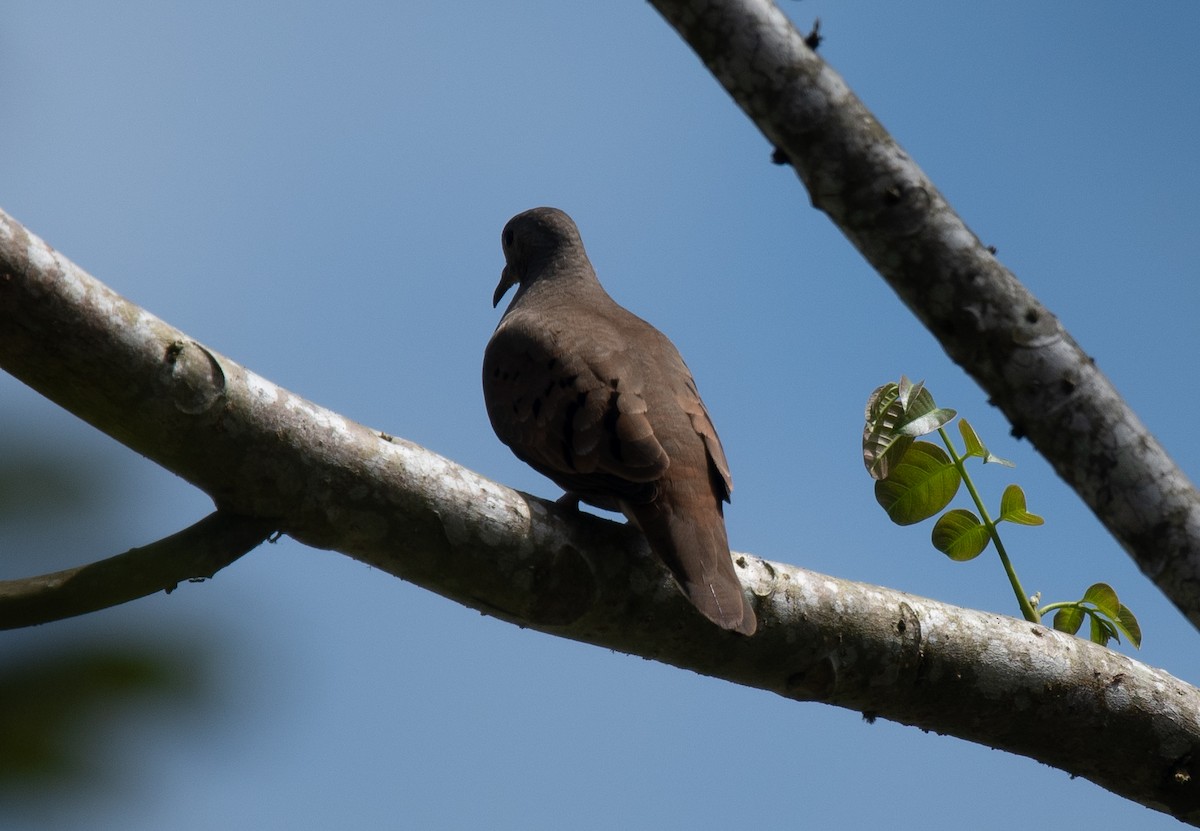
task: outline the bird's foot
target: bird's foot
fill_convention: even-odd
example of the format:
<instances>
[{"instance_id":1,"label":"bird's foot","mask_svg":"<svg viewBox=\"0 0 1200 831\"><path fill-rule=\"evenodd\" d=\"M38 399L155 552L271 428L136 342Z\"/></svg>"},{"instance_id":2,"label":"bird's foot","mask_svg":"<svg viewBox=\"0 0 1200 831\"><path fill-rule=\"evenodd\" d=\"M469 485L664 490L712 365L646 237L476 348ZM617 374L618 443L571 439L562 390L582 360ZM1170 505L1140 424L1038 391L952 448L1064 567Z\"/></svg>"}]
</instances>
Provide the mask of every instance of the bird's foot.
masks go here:
<instances>
[{"instance_id":1,"label":"bird's foot","mask_svg":"<svg viewBox=\"0 0 1200 831\"><path fill-rule=\"evenodd\" d=\"M579 512L581 499L579 495L570 492L566 492L557 500L555 504L568 510Z\"/></svg>"}]
</instances>

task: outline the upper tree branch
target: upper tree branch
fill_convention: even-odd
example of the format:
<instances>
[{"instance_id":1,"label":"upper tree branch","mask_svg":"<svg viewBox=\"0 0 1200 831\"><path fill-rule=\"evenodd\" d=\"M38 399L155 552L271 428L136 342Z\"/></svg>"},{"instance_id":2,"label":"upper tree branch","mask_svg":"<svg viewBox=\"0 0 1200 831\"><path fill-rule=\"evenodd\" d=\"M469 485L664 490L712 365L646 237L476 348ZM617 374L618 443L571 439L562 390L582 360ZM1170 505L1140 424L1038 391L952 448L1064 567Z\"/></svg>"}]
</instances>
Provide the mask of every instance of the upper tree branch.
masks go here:
<instances>
[{"instance_id":1,"label":"upper tree branch","mask_svg":"<svg viewBox=\"0 0 1200 831\"><path fill-rule=\"evenodd\" d=\"M1015 435L1027 436L1157 585L1194 624L1200 627L1200 494L1060 323L980 242L933 185L833 71L806 44L804 38L769 0L651 0L785 159L794 166L817 207L827 213L941 343L953 360L974 377L1010 420Z\"/></svg>"},{"instance_id":2,"label":"upper tree branch","mask_svg":"<svg viewBox=\"0 0 1200 831\"><path fill-rule=\"evenodd\" d=\"M1200 824L1200 691L1156 670L1091 643L1035 625L741 556L738 565L754 597L761 630L751 639L724 632L694 612L635 530L513 492L414 444L381 435L283 390L191 339L103 286L0 211L0 365L43 394L211 494L225 510L259 518L308 544L338 550L491 615L550 633L631 653L798 699L818 700L1009 750L1062 768L1126 797Z\"/></svg>"}]
</instances>

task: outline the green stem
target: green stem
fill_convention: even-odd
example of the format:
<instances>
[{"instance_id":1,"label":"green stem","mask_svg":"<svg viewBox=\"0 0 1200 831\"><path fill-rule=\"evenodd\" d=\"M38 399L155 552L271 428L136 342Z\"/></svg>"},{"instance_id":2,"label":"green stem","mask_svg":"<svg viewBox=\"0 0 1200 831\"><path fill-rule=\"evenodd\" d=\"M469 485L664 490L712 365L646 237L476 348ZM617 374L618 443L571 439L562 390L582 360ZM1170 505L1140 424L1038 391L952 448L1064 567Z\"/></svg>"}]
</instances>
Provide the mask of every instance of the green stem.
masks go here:
<instances>
[{"instance_id":1,"label":"green stem","mask_svg":"<svg viewBox=\"0 0 1200 831\"><path fill-rule=\"evenodd\" d=\"M998 554L1004 569L1016 596L1020 608L1025 619L1031 622L1040 623L1040 617L1021 586L1019 579L1005 549L995 524L992 520L965 466L965 458L958 455L950 438L944 428L939 428L938 431L967 489L973 500Z\"/></svg>"},{"instance_id":2,"label":"green stem","mask_svg":"<svg viewBox=\"0 0 1200 831\"><path fill-rule=\"evenodd\" d=\"M1079 601L1060 601L1047 604L1039 608L1037 611L1039 615L1043 616L1053 611L1064 608L1075 607L1079 608L1085 612L1090 611Z\"/></svg>"}]
</instances>

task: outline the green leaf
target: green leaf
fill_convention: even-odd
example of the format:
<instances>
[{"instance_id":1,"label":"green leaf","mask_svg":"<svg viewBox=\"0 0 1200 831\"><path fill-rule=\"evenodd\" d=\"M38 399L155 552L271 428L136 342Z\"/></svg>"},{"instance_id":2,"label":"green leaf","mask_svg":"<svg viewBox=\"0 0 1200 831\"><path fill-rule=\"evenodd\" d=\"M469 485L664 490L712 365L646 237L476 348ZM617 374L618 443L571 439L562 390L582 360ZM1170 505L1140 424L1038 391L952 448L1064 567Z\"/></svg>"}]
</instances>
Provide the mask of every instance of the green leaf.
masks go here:
<instances>
[{"instance_id":1,"label":"green leaf","mask_svg":"<svg viewBox=\"0 0 1200 831\"><path fill-rule=\"evenodd\" d=\"M1122 604L1119 609L1118 615L1113 622L1121 631L1126 637L1132 645L1139 649L1142 641L1142 633L1137 619L1129 608Z\"/></svg>"},{"instance_id":2,"label":"green leaf","mask_svg":"<svg viewBox=\"0 0 1200 831\"><path fill-rule=\"evenodd\" d=\"M905 435L915 438L935 431L953 419L957 414L955 410L947 408L935 408L917 417L910 413L901 427L901 432Z\"/></svg>"},{"instance_id":3,"label":"green leaf","mask_svg":"<svg viewBox=\"0 0 1200 831\"><path fill-rule=\"evenodd\" d=\"M1116 613L1111 615L1105 611L1115 600L1115 593L1108 584L1098 583L1090 587L1082 600L1063 604L1055 603L1049 605L1060 608L1054 616L1054 629L1076 635L1085 617L1089 619L1089 640L1106 646L1110 640L1120 641L1123 634L1136 648L1140 648L1142 635L1139 624L1131 611L1123 605L1118 605ZM1096 608L1090 608L1084 604L1091 604Z\"/></svg>"},{"instance_id":4,"label":"green leaf","mask_svg":"<svg viewBox=\"0 0 1200 831\"><path fill-rule=\"evenodd\" d=\"M887 479L898 462L908 451L913 439L935 431L955 417L954 409L945 409L937 406L923 382L911 383L906 376L900 376L900 384L890 383L875 388L866 402L865 417L866 422L863 428L863 463L873 479Z\"/></svg>"},{"instance_id":5,"label":"green leaf","mask_svg":"<svg viewBox=\"0 0 1200 831\"><path fill-rule=\"evenodd\" d=\"M913 443L890 472L887 479L875 482L875 497L893 522L900 525L914 524L934 515L947 506L957 492L961 479L957 469L944 450L929 442L918 441Z\"/></svg>"},{"instance_id":6,"label":"green leaf","mask_svg":"<svg viewBox=\"0 0 1200 831\"><path fill-rule=\"evenodd\" d=\"M973 512L963 509L956 509L946 513L937 521L932 532L932 542L935 548L944 553L953 560L963 562L973 559L985 550L990 539L989 532Z\"/></svg>"},{"instance_id":7,"label":"green leaf","mask_svg":"<svg viewBox=\"0 0 1200 831\"><path fill-rule=\"evenodd\" d=\"M864 418L868 425L875 424L883 413L895 402L898 396L898 386L893 382L877 387L870 395L865 409ZM902 403L899 411L903 410Z\"/></svg>"},{"instance_id":8,"label":"green leaf","mask_svg":"<svg viewBox=\"0 0 1200 831\"><path fill-rule=\"evenodd\" d=\"M1010 484L1003 493L998 521L1006 521L1016 524L1030 526L1038 526L1044 524L1044 518L1029 512L1026 508L1026 499L1023 490L1017 484Z\"/></svg>"},{"instance_id":9,"label":"green leaf","mask_svg":"<svg viewBox=\"0 0 1200 831\"><path fill-rule=\"evenodd\" d=\"M1099 615L1094 613L1089 613L1090 627L1090 641L1106 647L1109 640L1115 637L1119 641L1116 631L1110 623Z\"/></svg>"},{"instance_id":10,"label":"green leaf","mask_svg":"<svg viewBox=\"0 0 1200 831\"><path fill-rule=\"evenodd\" d=\"M869 474L876 480L886 479L910 446L913 439L936 430L955 417L955 411L937 407L931 395L920 382L914 384L902 376L899 384L889 383L876 388L869 397L865 411L865 423L863 435L863 460Z\"/></svg>"},{"instance_id":11,"label":"green leaf","mask_svg":"<svg viewBox=\"0 0 1200 831\"><path fill-rule=\"evenodd\" d=\"M891 471L912 445L913 439L896 431L891 423L874 425L868 423L864 429L863 440L863 459L869 474L876 480L886 479L890 475ZM898 408L899 404L892 404Z\"/></svg>"},{"instance_id":12,"label":"green leaf","mask_svg":"<svg viewBox=\"0 0 1200 831\"><path fill-rule=\"evenodd\" d=\"M1057 611L1053 620L1053 629L1073 635L1077 633L1083 621L1084 611L1077 606L1067 606Z\"/></svg>"},{"instance_id":13,"label":"green leaf","mask_svg":"<svg viewBox=\"0 0 1200 831\"><path fill-rule=\"evenodd\" d=\"M920 406L932 407L932 397L924 388L924 381L919 381L913 384L903 373L897 388L897 396L906 412L923 396L926 403Z\"/></svg>"},{"instance_id":14,"label":"green leaf","mask_svg":"<svg viewBox=\"0 0 1200 831\"><path fill-rule=\"evenodd\" d=\"M1092 585L1085 592L1082 599L1086 602L1091 603L1109 619L1117 620L1119 616L1121 605L1114 589L1106 583L1100 582Z\"/></svg>"},{"instance_id":15,"label":"green leaf","mask_svg":"<svg viewBox=\"0 0 1200 831\"><path fill-rule=\"evenodd\" d=\"M899 433L895 425L903 418L904 406L898 399L898 387L894 382L875 388L866 405L863 439L863 459L869 474L876 480L886 479L892 466L906 451L911 444L911 439Z\"/></svg>"},{"instance_id":16,"label":"green leaf","mask_svg":"<svg viewBox=\"0 0 1200 831\"><path fill-rule=\"evenodd\" d=\"M965 456L974 456L983 457L987 455L986 449L974 429L964 417L959 423L959 430L964 442L966 449Z\"/></svg>"},{"instance_id":17,"label":"green leaf","mask_svg":"<svg viewBox=\"0 0 1200 831\"><path fill-rule=\"evenodd\" d=\"M1015 467L1014 463L994 455L988 450L971 425L964 418L959 421L959 429L967 449L966 456L971 457L981 457L984 463L994 463L1009 467Z\"/></svg>"},{"instance_id":18,"label":"green leaf","mask_svg":"<svg viewBox=\"0 0 1200 831\"><path fill-rule=\"evenodd\" d=\"M952 410L937 408L931 393L924 386L922 381L912 385L903 375L898 390L897 399L903 407L903 415L896 427L906 435L916 438L933 431L953 419L956 413Z\"/></svg>"}]
</instances>

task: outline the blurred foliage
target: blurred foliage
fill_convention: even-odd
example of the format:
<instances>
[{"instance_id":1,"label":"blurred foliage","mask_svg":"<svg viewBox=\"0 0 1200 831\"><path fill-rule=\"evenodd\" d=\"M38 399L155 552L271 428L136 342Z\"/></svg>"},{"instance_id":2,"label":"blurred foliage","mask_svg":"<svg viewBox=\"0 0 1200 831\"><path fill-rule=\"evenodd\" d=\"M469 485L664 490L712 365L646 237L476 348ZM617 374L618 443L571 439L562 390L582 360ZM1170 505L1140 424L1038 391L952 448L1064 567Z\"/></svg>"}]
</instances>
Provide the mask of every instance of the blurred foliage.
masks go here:
<instances>
[{"instance_id":1,"label":"blurred foliage","mask_svg":"<svg viewBox=\"0 0 1200 831\"><path fill-rule=\"evenodd\" d=\"M178 643L140 644L131 637L115 644L69 645L50 654L29 654L0 662L0 794L17 789L28 798L30 790L55 790L96 779L114 754L94 751L94 737L113 734L121 721L144 713L146 703L184 705L204 688L202 668L194 665L195 650L181 651Z\"/></svg>"},{"instance_id":2,"label":"blurred foliage","mask_svg":"<svg viewBox=\"0 0 1200 831\"><path fill-rule=\"evenodd\" d=\"M0 522L31 519L31 515L41 518L60 511L78 508L90 502L89 494L93 489L96 471L74 459L64 456L51 456L17 448L10 444L2 444L0 448Z\"/></svg>"},{"instance_id":3,"label":"blurred foliage","mask_svg":"<svg viewBox=\"0 0 1200 831\"><path fill-rule=\"evenodd\" d=\"M160 627L136 611L131 625L128 611L87 616L69 622L0 633L0 827L16 814L47 804L60 804L94 788L117 793L138 773L136 757L130 756L120 738L145 731L145 725L169 717L179 719L211 705L215 688L212 635L163 621ZM123 535L118 529L147 501L122 449L85 426L53 427L55 413L43 421L0 408L4 437L0 439L0 579L28 576L118 553L95 548Z\"/></svg>"}]
</instances>

